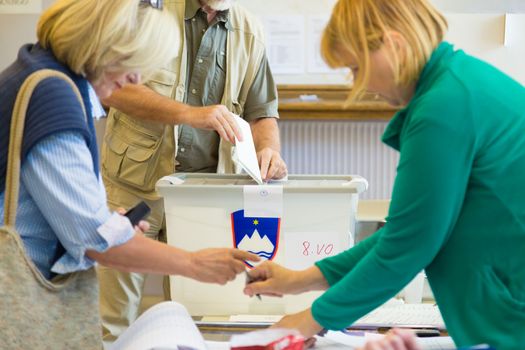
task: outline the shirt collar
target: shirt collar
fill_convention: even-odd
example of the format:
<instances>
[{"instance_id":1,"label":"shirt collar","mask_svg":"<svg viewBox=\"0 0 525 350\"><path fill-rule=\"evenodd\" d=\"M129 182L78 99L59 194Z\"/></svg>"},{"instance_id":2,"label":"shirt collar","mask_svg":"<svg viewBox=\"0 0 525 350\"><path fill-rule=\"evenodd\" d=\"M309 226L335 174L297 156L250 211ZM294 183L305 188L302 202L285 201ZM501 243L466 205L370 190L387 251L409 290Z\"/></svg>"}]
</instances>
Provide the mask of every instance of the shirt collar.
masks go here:
<instances>
[{"instance_id":1,"label":"shirt collar","mask_svg":"<svg viewBox=\"0 0 525 350\"><path fill-rule=\"evenodd\" d=\"M407 116L412 108L413 102L426 92L432 85L436 78L442 71L441 66L455 53L452 45L446 42L442 42L434 51L424 67L419 77L413 97L407 106L395 114L389 123L382 137L382 141L389 146L397 150L400 150L400 141L399 137L402 129L403 129Z\"/></svg>"},{"instance_id":2,"label":"shirt collar","mask_svg":"<svg viewBox=\"0 0 525 350\"><path fill-rule=\"evenodd\" d=\"M185 8L185 20L189 20L195 17L201 8L201 4L200 4L199 0L187 0ZM218 12L214 20L215 21L224 23L225 27L229 30L233 30L231 23L229 19L229 15L230 9Z\"/></svg>"},{"instance_id":3,"label":"shirt collar","mask_svg":"<svg viewBox=\"0 0 525 350\"><path fill-rule=\"evenodd\" d=\"M89 98L91 104L92 110L92 115L94 119L98 119L102 118L106 116L106 113L92 85L88 82L88 86Z\"/></svg>"}]
</instances>

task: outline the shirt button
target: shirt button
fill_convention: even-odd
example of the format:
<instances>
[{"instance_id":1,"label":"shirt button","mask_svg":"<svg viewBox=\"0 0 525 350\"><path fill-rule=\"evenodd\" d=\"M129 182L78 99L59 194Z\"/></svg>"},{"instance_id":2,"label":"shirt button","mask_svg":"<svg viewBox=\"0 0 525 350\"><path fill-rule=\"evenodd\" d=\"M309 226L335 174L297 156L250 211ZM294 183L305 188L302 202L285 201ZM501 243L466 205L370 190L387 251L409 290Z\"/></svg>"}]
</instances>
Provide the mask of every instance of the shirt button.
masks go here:
<instances>
[{"instance_id":1,"label":"shirt button","mask_svg":"<svg viewBox=\"0 0 525 350\"><path fill-rule=\"evenodd\" d=\"M185 152L185 148L183 146L181 149L180 147L180 152Z\"/></svg>"},{"instance_id":2,"label":"shirt button","mask_svg":"<svg viewBox=\"0 0 525 350\"><path fill-rule=\"evenodd\" d=\"M194 18L192 18L192 22L195 22L197 20Z\"/></svg>"},{"instance_id":3,"label":"shirt button","mask_svg":"<svg viewBox=\"0 0 525 350\"><path fill-rule=\"evenodd\" d=\"M192 94L196 94L197 92L197 90L195 89L193 89L191 90Z\"/></svg>"},{"instance_id":4,"label":"shirt button","mask_svg":"<svg viewBox=\"0 0 525 350\"><path fill-rule=\"evenodd\" d=\"M203 63L203 60L202 59L198 59L198 63Z\"/></svg>"}]
</instances>

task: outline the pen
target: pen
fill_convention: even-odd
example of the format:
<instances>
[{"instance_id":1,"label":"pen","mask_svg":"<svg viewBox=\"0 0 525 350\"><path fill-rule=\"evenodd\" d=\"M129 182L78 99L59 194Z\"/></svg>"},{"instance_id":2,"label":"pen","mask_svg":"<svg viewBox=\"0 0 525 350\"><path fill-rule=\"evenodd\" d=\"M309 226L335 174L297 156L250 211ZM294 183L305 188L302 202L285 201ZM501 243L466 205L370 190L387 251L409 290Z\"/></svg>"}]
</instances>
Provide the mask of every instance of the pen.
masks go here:
<instances>
[{"instance_id":1,"label":"pen","mask_svg":"<svg viewBox=\"0 0 525 350\"><path fill-rule=\"evenodd\" d=\"M245 271L246 277L246 284L247 284L251 283L255 281L255 279L249 275L247 271ZM262 300L261 296L259 295L261 294L256 294L256 297L260 300Z\"/></svg>"}]
</instances>

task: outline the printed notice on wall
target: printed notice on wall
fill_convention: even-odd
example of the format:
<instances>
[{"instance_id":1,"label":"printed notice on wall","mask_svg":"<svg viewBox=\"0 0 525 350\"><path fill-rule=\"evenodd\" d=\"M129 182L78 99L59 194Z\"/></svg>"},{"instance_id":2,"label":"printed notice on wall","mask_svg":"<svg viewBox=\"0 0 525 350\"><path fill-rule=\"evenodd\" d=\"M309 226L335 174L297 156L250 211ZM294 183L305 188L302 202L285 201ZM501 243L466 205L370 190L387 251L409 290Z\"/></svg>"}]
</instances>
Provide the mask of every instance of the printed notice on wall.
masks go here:
<instances>
[{"instance_id":1,"label":"printed notice on wall","mask_svg":"<svg viewBox=\"0 0 525 350\"><path fill-rule=\"evenodd\" d=\"M309 16L307 22L308 31L307 32L307 73L328 73L349 74L349 70L345 68L335 69L330 68L324 61L321 55L321 39L324 29L328 23L330 17L326 16Z\"/></svg>"},{"instance_id":2,"label":"printed notice on wall","mask_svg":"<svg viewBox=\"0 0 525 350\"><path fill-rule=\"evenodd\" d=\"M42 10L42 0L0 0L0 14L39 14Z\"/></svg>"},{"instance_id":3,"label":"printed notice on wall","mask_svg":"<svg viewBox=\"0 0 525 350\"><path fill-rule=\"evenodd\" d=\"M322 58L320 51L320 46L322 33L328 22L329 18L328 16L308 16L308 38L309 36L308 45L308 59L307 68L309 73L333 73L333 70L326 64Z\"/></svg>"},{"instance_id":4,"label":"printed notice on wall","mask_svg":"<svg viewBox=\"0 0 525 350\"><path fill-rule=\"evenodd\" d=\"M303 74L305 71L305 27L304 16L296 15L290 16L269 16L265 17L263 22L265 27L267 47L267 56L273 73L278 74Z\"/></svg>"},{"instance_id":5,"label":"printed notice on wall","mask_svg":"<svg viewBox=\"0 0 525 350\"><path fill-rule=\"evenodd\" d=\"M284 232L283 236L285 240L284 244L285 252L285 265L289 268L295 270L301 270L312 266L317 261L332 256L336 255L348 248L348 241L344 242L340 234L336 232Z\"/></svg>"}]
</instances>

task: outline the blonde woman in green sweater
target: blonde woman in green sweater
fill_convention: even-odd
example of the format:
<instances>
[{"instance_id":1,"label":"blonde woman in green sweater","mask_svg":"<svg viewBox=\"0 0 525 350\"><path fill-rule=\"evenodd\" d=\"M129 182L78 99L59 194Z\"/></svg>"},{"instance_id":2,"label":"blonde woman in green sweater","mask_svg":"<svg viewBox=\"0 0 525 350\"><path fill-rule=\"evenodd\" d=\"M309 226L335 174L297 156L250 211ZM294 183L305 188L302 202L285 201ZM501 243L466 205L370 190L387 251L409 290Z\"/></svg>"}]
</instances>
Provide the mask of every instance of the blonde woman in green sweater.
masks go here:
<instances>
[{"instance_id":1,"label":"blonde woman in green sweater","mask_svg":"<svg viewBox=\"0 0 525 350\"><path fill-rule=\"evenodd\" d=\"M322 52L326 61L333 67L351 67L356 82L349 99L355 100L365 90L377 93L391 103L405 107L393 117L383 137L383 142L400 152L400 159L386 225L381 230L348 251L321 261L305 271L292 271L269 262L252 271L251 276L264 281L249 284L245 290L245 294L295 294L311 290L327 290L307 310L284 318L277 326L297 328L306 336L314 335L322 328L335 330L345 328L395 295L421 270L425 270L449 332L458 346L487 343L499 349L525 349L525 185L525 88L495 68L442 41L447 27L444 17L426 0L339 0L323 36Z\"/></svg>"}]
</instances>

